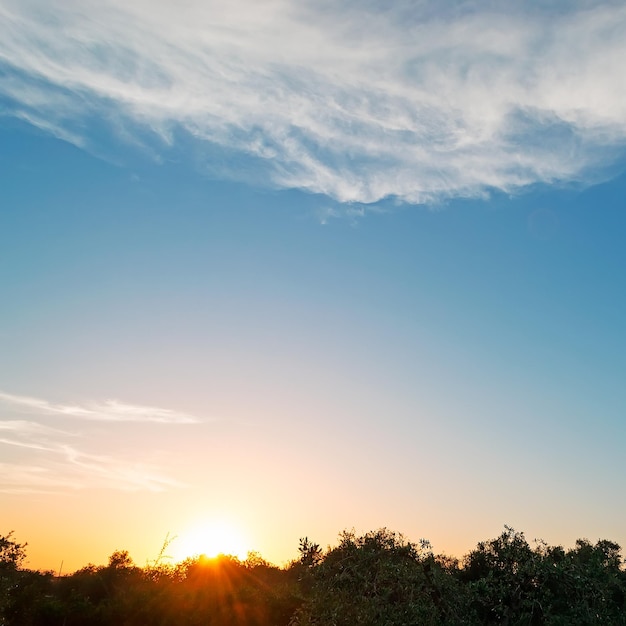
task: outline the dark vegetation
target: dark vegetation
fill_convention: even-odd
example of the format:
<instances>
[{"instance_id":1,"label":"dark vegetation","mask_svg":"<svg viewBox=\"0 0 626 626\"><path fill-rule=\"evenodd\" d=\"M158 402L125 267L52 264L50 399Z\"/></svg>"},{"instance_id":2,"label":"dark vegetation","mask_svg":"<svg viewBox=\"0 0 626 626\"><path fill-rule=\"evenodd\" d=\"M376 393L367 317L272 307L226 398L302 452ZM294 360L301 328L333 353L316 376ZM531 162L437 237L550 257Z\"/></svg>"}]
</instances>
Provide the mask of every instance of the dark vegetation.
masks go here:
<instances>
[{"instance_id":1,"label":"dark vegetation","mask_svg":"<svg viewBox=\"0 0 626 626\"><path fill-rule=\"evenodd\" d=\"M324 626L469 625L478 624L574 626L600 624L615 625L626 624L626 578L619 546L612 542L579 540L571 550L537 541L531 546L522 534L507 527L497 539L481 542L462 561L433 553L427 540L415 544L385 529L357 536L351 531L340 534L338 545L324 551L307 539L300 540L300 558L283 568L274 567L252 552L244 562L229 556L189 559L173 566L162 556L144 567L137 567L124 550L112 554L106 567L90 565L64 577L24 568L25 545L15 541L11 533L0 537L0 626L237 626Z\"/></svg>"}]
</instances>

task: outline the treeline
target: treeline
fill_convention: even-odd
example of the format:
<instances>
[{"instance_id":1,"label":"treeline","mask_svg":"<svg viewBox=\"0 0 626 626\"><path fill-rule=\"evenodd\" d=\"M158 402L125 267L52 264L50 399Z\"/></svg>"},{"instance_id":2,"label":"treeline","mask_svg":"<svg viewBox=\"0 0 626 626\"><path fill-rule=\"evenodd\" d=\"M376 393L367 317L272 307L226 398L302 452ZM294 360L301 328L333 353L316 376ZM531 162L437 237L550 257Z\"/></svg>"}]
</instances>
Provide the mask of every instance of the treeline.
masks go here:
<instances>
[{"instance_id":1,"label":"treeline","mask_svg":"<svg viewBox=\"0 0 626 626\"><path fill-rule=\"evenodd\" d=\"M24 569L25 545L15 542L11 534L0 537L0 626L392 626L501 624L506 625L626 625L626 576L619 546L612 542L579 540L571 550L537 541L530 545L523 534L507 527L498 538L482 542L461 560L434 554L428 542L412 543L385 528L359 536L352 532L341 533L338 544L326 550L305 538L300 541L299 559L280 569L252 553L245 561L229 556L190 559L175 565L160 559L144 567L136 567L125 550L113 553L106 566L90 565L67 576Z\"/></svg>"}]
</instances>

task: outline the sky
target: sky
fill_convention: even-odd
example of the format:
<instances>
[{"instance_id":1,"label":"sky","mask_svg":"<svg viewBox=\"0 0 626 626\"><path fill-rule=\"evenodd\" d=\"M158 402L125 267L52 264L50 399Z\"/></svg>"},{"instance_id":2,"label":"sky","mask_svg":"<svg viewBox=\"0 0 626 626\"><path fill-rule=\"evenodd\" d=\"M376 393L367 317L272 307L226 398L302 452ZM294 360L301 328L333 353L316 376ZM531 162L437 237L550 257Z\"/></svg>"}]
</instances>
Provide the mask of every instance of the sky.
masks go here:
<instances>
[{"instance_id":1,"label":"sky","mask_svg":"<svg viewBox=\"0 0 626 626\"><path fill-rule=\"evenodd\" d=\"M103 563L114 550L127 549L140 566L155 558L167 536L172 559L207 549L209 539L229 551L255 550L279 566L296 557L300 536L331 546L344 528L362 532L386 527L460 557L507 525L553 544L571 545L578 537L626 542L623 453L626 437L626 284L626 72L626 6L621 2L364 1L136 0L0 0L0 533L28 543L28 566L56 571Z\"/></svg>"}]
</instances>

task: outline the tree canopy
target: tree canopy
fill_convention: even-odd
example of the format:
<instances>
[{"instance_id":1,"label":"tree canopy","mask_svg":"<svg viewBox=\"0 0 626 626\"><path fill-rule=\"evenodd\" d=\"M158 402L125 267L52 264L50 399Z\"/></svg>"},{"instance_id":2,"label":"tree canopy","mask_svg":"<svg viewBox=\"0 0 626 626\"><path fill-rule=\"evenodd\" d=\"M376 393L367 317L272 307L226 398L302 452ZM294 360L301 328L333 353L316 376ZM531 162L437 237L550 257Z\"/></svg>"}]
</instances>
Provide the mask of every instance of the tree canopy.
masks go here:
<instances>
[{"instance_id":1,"label":"tree canopy","mask_svg":"<svg viewBox=\"0 0 626 626\"><path fill-rule=\"evenodd\" d=\"M507 526L497 538L481 542L461 560L435 553L426 539L415 543L385 528L359 535L350 530L341 533L336 546L325 549L306 537L299 541L299 558L279 569L254 552L245 560L223 555L215 558L197 557L172 565L162 558L139 568L124 549L113 552L105 566L88 565L74 573L62 576L23 568L26 545L15 541L12 533L0 537L0 626L168 626L173 625L205 626L338 626L521 625L580 626L597 624L626 625L626 575L619 545L611 541L579 539L570 550L537 540L530 545L523 534Z\"/></svg>"}]
</instances>

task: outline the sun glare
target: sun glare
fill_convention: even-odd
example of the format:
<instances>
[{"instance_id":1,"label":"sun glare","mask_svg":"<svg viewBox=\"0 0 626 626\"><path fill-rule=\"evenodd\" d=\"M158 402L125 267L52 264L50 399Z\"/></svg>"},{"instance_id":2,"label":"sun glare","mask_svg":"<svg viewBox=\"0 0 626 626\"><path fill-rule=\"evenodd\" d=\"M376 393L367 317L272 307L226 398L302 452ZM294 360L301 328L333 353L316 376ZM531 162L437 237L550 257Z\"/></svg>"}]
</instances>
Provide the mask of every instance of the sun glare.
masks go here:
<instances>
[{"instance_id":1,"label":"sun glare","mask_svg":"<svg viewBox=\"0 0 626 626\"><path fill-rule=\"evenodd\" d=\"M242 533L237 527L232 524L223 522L208 522L189 529L178 536L172 543L170 551L175 561L180 561L188 557L193 557L202 555L211 558L221 554L234 556L242 560L246 558L249 549Z\"/></svg>"}]
</instances>

